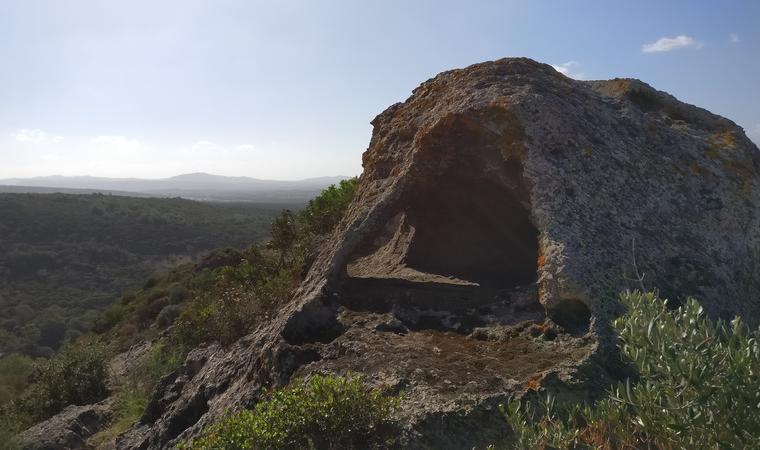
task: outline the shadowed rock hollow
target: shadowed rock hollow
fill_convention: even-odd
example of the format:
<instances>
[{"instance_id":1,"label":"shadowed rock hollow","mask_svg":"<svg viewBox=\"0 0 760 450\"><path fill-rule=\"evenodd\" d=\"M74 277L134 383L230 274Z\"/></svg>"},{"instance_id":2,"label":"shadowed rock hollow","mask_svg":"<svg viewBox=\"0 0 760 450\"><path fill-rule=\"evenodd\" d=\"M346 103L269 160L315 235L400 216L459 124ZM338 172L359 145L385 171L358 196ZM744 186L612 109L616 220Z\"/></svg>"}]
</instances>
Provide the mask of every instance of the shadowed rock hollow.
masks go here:
<instances>
[{"instance_id":1,"label":"shadowed rock hollow","mask_svg":"<svg viewBox=\"0 0 760 450\"><path fill-rule=\"evenodd\" d=\"M614 343L607 324L620 310L617 292L637 286L635 269L645 276L643 284L671 298L698 297L710 315L727 317L738 313L755 324L760 317L760 285L757 250L760 245L760 153L735 123L680 101L639 81L627 79L587 82L572 80L533 60L518 58L489 62L443 73L419 86L405 102L393 105L373 120L374 132L366 153L357 194L342 223L321 249L302 286L277 317L226 351L213 345L192 351L184 368L162 381L142 421L118 440L119 448L162 448L193 435L230 409L251 406L268 390L315 371L364 373L369 382L405 391L402 415L407 447L467 448L493 441L508 432L495 407L500 401L542 384L581 396L604 387L614 366L608 363Z\"/></svg>"}]
</instances>

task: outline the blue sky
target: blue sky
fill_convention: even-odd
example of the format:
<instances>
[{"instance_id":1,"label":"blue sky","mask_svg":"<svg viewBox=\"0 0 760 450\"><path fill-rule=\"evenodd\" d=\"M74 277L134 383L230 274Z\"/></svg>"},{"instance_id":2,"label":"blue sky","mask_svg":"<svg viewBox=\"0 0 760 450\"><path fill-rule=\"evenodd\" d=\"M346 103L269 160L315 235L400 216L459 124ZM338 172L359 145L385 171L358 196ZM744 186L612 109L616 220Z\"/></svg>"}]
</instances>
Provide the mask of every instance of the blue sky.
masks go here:
<instances>
[{"instance_id":1,"label":"blue sky","mask_svg":"<svg viewBox=\"0 0 760 450\"><path fill-rule=\"evenodd\" d=\"M639 78L682 99L734 120L756 141L760 142L760 1L425 1L403 0L359 1L251 1L194 1L0 0L0 178L49 174L160 177L196 171L277 179L360 173L361 156L371 134L370 120L387 106L408 97L414 87L443 70L508 56L526 56L554 65L576 78L599 79L620 76Z\"/></svg>"}]
</instances>

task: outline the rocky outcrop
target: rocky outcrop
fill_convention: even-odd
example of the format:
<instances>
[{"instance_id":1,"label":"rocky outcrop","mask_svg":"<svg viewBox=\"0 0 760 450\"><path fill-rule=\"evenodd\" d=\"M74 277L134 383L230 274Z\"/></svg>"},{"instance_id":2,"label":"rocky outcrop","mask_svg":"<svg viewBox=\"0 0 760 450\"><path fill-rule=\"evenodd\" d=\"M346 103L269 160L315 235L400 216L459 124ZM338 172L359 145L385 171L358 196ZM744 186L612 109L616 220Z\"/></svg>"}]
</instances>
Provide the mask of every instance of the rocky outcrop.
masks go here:
<instances>
[{"instance_id":1,"label":"rocky outcrop","mask_svg":"<svg viewBox=\"0 0 760 450\"><path fill-rule=\"evenodd\" d=\"M507 397L544 385L572 395L589 395L609 381L614 344L607 322L619 312L618 291L643 285L675 300L695 295L713 317L740 314L754 324L760 319L760 211L760 153L733 122L682 102L637 80L577 81L529 59L503 59L443 73L419 86L407 101L392 106L372 121L374 127L356 197L340 226L322 247L299 291L277 316L228 350L213 346L194 350L183 369L162 380L141 422L117 440L119 448L168 448L192 435L230 409L250 406L270 390L313 372L362 372L369 382L403 391L404 444L408 447L468 448L497 440L508 432L495 407Z\"/></svg>"},{"instance_id":2,"label":"rocky outcrop","mask_svg":"<svg viewBox=\"0 0 760 450\"><path fill-rule=\"evenodd\" d=\"M18 437L23 450L74 450L88 448L87 439L102 429L109 422L111 415L111 407L104 402L95 405L77 406L69 406L60 413L45 421L38 424L27 430Z\"/></svg>"}]
</instances>

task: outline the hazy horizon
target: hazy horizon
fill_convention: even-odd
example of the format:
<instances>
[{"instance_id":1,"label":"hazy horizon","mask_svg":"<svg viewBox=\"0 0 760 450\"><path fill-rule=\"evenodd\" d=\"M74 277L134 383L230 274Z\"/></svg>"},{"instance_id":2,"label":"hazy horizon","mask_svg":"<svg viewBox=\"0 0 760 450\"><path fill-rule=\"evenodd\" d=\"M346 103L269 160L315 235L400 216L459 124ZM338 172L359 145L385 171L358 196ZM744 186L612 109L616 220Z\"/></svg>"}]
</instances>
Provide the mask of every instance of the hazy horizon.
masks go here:
<instances>
[{"instance_id":1,"label":"hazy horizon","mask_svg":"<svg viewBox=\"0 0 760 450\"><path fill-rule=\"evenodd\" d=\"M246 178L264 181L305 181L313 179L318 179L349 178L355 175L333 174L328 174L320 176L300 178L281 178L283 179L250 177L245 175L224 175L206 172L190 172L188 173L179 173L174 175L162 177L145 177L121 176L117 177L99 176L95 176L86 174L72 175L53 174L29 176L30 177L0 177L0 181L15 180L28 180L39 179L62 178L93 178L116 179L135 179L153 181L166 180L181 177L197 175L202 176L206 176L230 178Z\"/></svg>"},{"instance_id":2,"label":"hazy horizon","mask_svg":"<svg viewBox=\"0 0 760 450\"><path fill-rule=\"evenodd\" d=\"M394 103L405 100L417 85L442 71L509 56L526 56L551 65L575 79L638 78L659 89L737 122L756 143L760 143L760 90L754 88L760 76L760 3L747 0L728 3L696 4L690 1L617 3L596 0L570 2L484 1L471 2L393 1L359 4L345 0L272 2L235 0L209 1L118 2L33 0L25 1L0 0L0 179L53 175L156 179L199 172L273 180L292 180L337 175L353 176L361 173L361 155L370 140L372 118Z\"/></svg>"}]
</instances>

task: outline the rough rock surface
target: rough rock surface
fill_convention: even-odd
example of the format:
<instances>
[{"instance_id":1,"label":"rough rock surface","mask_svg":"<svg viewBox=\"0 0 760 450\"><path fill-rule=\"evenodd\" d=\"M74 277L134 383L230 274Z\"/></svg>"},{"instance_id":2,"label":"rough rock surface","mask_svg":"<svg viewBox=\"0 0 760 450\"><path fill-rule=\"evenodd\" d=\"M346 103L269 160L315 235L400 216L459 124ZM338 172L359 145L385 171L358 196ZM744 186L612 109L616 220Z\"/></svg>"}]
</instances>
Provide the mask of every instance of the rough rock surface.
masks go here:
<instances>
[{"instance_id":1,"label":"rough rock surface","mask_svg":"<svg viewBox=\"0 0 760 450\"><path fill-rule=\"evenodd\" d=\"M74 450L87 448L86 440L97 432L111 419L111 408L106 402L83 406L69 406L60 413L45 421L38 424L27 430L18 437L23 450Z\"/></svg>"},{"instance_id":2,"label":"rough rock surface","mask_svg":"<svg viewBox=\"0 0 760 450\"><path fill-rule=\"evenodd\" d=\"M445 72L422 84L406 102L393 105L373 120L374 129L356 196L341 225L323 246L299 291L274 319L226 350L214 345L194 350L183 368L162 380L141 422L117 440L118 448L169 448L195 434L229 410L252 405L270 390L315 371L364 373L370 382L404 390L405 445L412 448L471 448L497 439L508 432L495 407L507 397L546 384L581 395L605 383L613 343L606 324L620 310L616 292L639 285L635 275L644 274L643 284L675 299L695 295L713 317L740 314L755 324L760 318L760 285L757 250L760 246L760 153L733 122L682 102L637 80L576 81L559 74L549 66L526 59L505 59Z\"/></svg>"}]
</instances>

